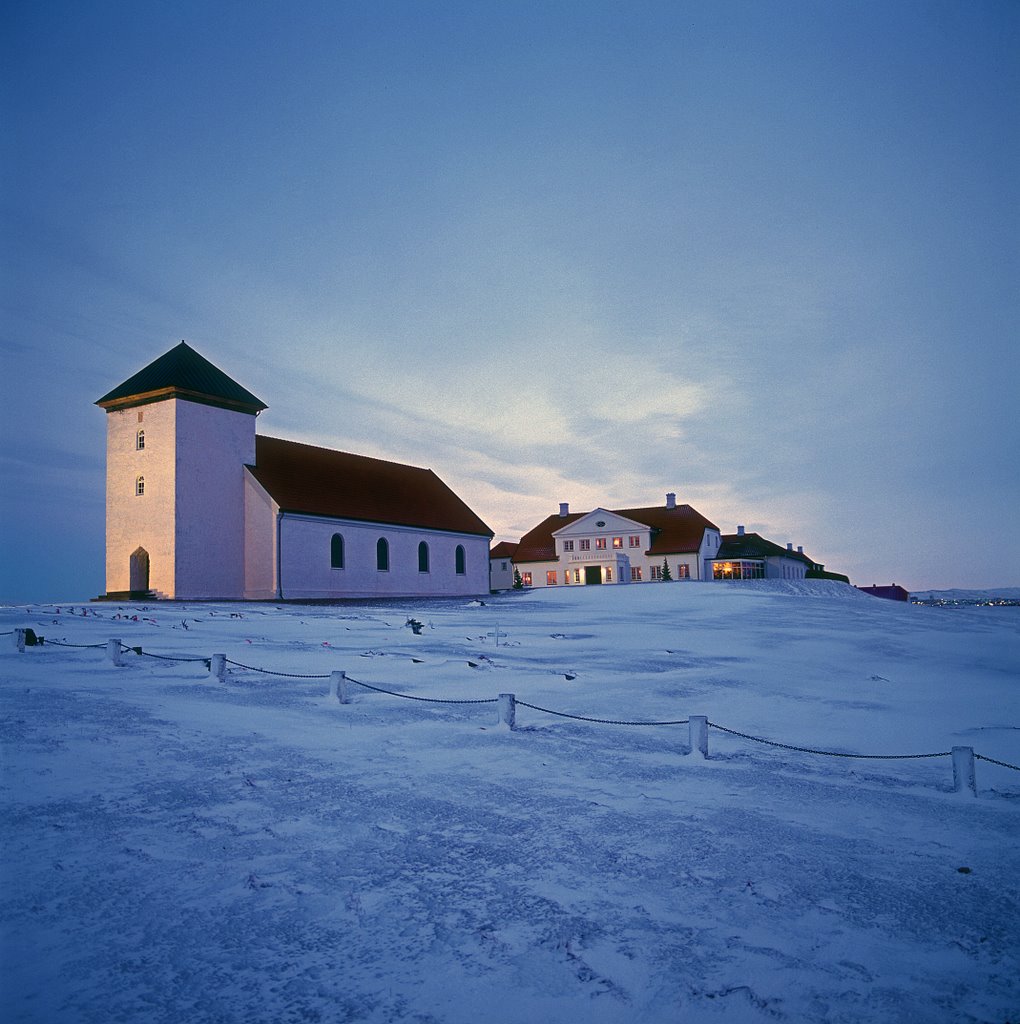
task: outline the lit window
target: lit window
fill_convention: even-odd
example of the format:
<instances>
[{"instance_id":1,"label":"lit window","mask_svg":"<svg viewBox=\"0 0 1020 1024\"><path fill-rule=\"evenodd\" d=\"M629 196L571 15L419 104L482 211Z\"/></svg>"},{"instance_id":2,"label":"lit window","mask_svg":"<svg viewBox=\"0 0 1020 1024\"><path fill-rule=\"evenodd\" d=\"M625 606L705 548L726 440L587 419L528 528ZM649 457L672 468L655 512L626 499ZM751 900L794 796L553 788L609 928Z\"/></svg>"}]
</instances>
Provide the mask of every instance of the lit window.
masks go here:
<instances>
[{"instance_id":1,"label":"lit window","mask_svg":"<svg viewBox=\"0 0 1020 1024\"><path fill-rule=\"evenodd\" d=\"M136 450L144 450L145 446L145 432L143 429L139 429L136 434Z\"/></svg>"},{"instance_id":2,"label":"lit window","mask_svg":"<svg viewBox=\"0 0 1020 1024\"><path fill-rule=\"evenodd\" d=\"M677 565L677 579L690 579L690 566L686 564L682 563Z\"/></svg>"},{"instance_id":3,"label":"lit window","mask_svg":"<svg viewBox=\"0 0 1020 1024\"><path fill-rule=\"evenodd\" d=\"M135 483L135 492L137 496L142 496L145 492L145 481L144 476L137 476Z\"/></svg>"},{"instance_id":4,"label":"lit window","mask_svg":"<svg viewBox=\"0 0 1020 1024\"><path fill-rule=\"evenodd\" d=\"M455 571L457 575L464 575L466 572L466 563L465 550L462 545L457 545L455 553Z\"/></svg>"},{"instance_id":5,"label":"lit window","mask_svg":"<svg viewBox=\"0 0 1020 1024\"><path fill-rule=\"evenodd\" d=\"M585 551L590 550L590 539L582 539L578 541L579 546L579 550Z\"/></svg>"},{"instance_id":6,"label":"lit window","mask_svg":"<svg viewBox=\"0 0 1020 1024\"><path fill-rule=\"evenodd\" d=\"M568 585L571 583L571 570L565 570L563 576L564 574L564 583Z\"/></svg>"},{"instance_id":7,"label":"lit window","mask_svg":"<svg viewBox=\"0 0 1020 1024\"><path fill-rule=\"evenodd\" d=\"M728 561L726 562L718 562L713 564L713 578L727 580L752 579L765 579L765 567L763 562L755 561Z\"/></svg>"},{"instance_id":8,"label":"lit window","mask_svg":"<svg viewBox=\"0 0 1020 1024\"><path fill-rule=\"evenodd\" d=\"M639 566L631 566L631 581L642 581L642 568Z\"/></svg>"},{"instance_id":9,"label":"lit window","mask_svg":"<svg viewBox=\"0 0 1020 1024\"><path fill-rule=\"evenodd\" d=\"M658 565L650 566L650 578L653 580L662 580L662 567Z\"/></svg>"},{"instance_id":10,"label":"lit window","mask_svg":"<svg viewBox=\"0 0 1020 1024\"><path fill-rule=\"evenodd\" d=\"M556 586L558 583L558 578L556 570L547 571L547 580L546 582L547 586Z\"/></svg>"},{"instance_id":11,"label":"lit window","mask_svg":"<svg viewBox=\"0 0 1020 1024\"><path fill-rule=\"evenodd\" d=\"M532 572L524 572L522 575L522 582L525 587L529 587L532 586Z\"/></svg>"},{"instance_id":12,"label":"lit window","mask_svg":"<svg viewBox=\"0 0 1020 1024\"><path fill-rule=\"evenodd\" d=\"M641 546L641 537L638 535L631 535L628 539L629 547L634 548Z\"/></svg>"},{"instance_id":13,"label":"lit window","mask_svg":"<svg viewBox=\"0 0 1020 1024\"><path fill-rule=\"evenodd\" d=\"M574 583L580 583L581 579L580 573L580 569L574 569Z\"/></svg>"},{"instance_id":14,"label":"lit window","mask_svg":"<svg viewBox=\"0 0 1020 1024\"><path fill-rule=\"evenodd\" d=\"M379 538L377 542L377 571L389 571L389 546L386 538Z\"/></svg>"},{"instance_id":15,"label":"lit window","mask_svg":"<svg viewBox=\"0 0 1020 1024\"><path fill-rule=\"evenodd\" d=\"M615 549L623 549L623 537L612 537L612 547Z\"/></svg>"},{"instance_id":16,"label":"lit window","mask_svg":"<svg viewBox=\"0 0 1020 1024\"><path fill-rule=\"evenodd\" d=\"M598 537L595 541L595 545L597 550L605 550L607 546L607 539L604 537Z\"/></svg>"},{"instance_id":17,"label":"lit window","mask_svg":"<svg viewBox=\"0 0 1020 1024\"><path fill-rule=\"evenodd\" d=\"M573 540L564 540L563 543L563 551L574 551L574 544Z\"/></svg>"},{"instance_id":18,"label":"lit window","mask_svg":"<svg viewBox=\"0 0 1020 1024\"><path fill-rule=\"evenodd\" d=\"M605 570L605 576L606 582L612 582L613 578L613 572L612 567L607 566Z\"/></svg>"},{"instance_id":19,"label":"lit window","mask_svg":"<svg viewBox=\"0 0 1020 1024\"><path fill-rule=\"evenodd\" d=\"M332 534L330 546L330 560L332 569L344 569L344 541L342 535L338 534Z\"/></svg>"},{"instance_id":20,"label":"lit window","mask_svg":"<svg viewBox=\"0 0 1020 1024\"><path fill-rule=\"evenodd\" d=\"M427 542L421 541L418 547L418 569L420 573L429 573L429 548Z\"/></svg>"}]
</instances>

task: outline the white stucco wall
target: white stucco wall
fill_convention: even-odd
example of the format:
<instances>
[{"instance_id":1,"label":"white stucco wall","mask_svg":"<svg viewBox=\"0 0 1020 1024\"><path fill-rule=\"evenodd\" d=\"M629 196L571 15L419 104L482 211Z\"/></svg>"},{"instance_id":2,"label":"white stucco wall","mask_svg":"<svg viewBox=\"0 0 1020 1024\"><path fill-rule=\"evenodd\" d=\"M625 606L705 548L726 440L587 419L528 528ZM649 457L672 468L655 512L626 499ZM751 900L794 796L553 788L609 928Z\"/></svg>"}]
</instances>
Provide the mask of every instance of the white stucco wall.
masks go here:
<instances>
[{"instance_id":1,"label":"white stucco wall","mask_svg":"<svg viewBox=\"0 0 1020 1024\"><path fill-rule=\"evenodd\" d=\"M149 588L170 597L175 593L174 485L176 457L175 450L176 411L175 402L166 401L107 413L106 532L106 592L130 590L130 556L140 547L148 551L150 562ZM143 495L136 495L136 479L144 476L145 490ZM140 429L145 431L145 448L137 449L137 433Z\"/></svg>"},{"instance_id":2,"label":"white stucco wall","mask_svg":"<svg viewBox=\"0 0 1020 1024\"><path fill-rule=\"evenodd\" d=\"M489 588L494 591L509 590L513 585L513 563L511 557L490 558L490 573Z\"/></svg>"},{"instance_id":3,"label":"white stucco wall","mask_svg":"<svg viewBox=\"0 0 1020 1024\"><path fill-rule=\"evenodd\" d=\"M130 555L140 547L149 553L149 588L166 598L240 598L244 596L244 463L254 461L255 416L173 398L107 413L107 445L106 592L130 590ZM145 477L144 495L136 495L137 477ZM145 430L145 448L137 448L137 431Z\"/></svg>"},{"instance_id":4,"label":"white stucco wall","mask_svg":"<svg viewBox=\"0 0 1020 1024\"><path fill-rule=\"evenodd\" d=\"M245 599L250 600L269 600L277 597L276 565L276 521L278 506L246 468L244 475L245 534L244 543L245 575Z\"/></svg>"},{"instance_id":5,"label":"white stucco wall","mask_svg":"<svg viewBox=\"0 0 1020 1024\"><path fill-rule=\"evenodd\" d=\"M285 513L280 526L280 550L282 599L407 596L461 596L484 594L489 592L489 538L309 516ZM345 565L343 569L332 569L330 562L330 544L333 533L339 533L344 537ZM381 536L389 541L389 571L377 570L377 542ZM422 540L429 544L429 573L419 573L418 546ZM459 544L465 548L465 574L455 573L455 549Z\"/></svg>"},{"instance_id":6,"label":"white stucco wall","mask_svg":"<svg viewBox=\"0 0 1020 1024\"><path fill-rule=\"evenodd\" d=\"M175 596L182 599L215 598L241 599L244 595L245 497L244 493L245 463L253 463L255 456L255 416L192 402L173 399L177 406L176 522L175 526L176 586Z\"/></svg>"},{"instance_id":7,"label":"white stucco wall","mask_svg":"<svg viewBox=\"0 0 1020 1024\"><path fill-rule=\"evenodd\" d=\"M603 583L632 583L630 569L639 568L641 582L653 582L652 568L661 568L664 558L668 563L674 580L682 579L680 566L686 566L690 580L712 579L711 569L705 570L707 560L713 557L719 546L719 531L706 530L699 551L652 556L646 554L651 542L651 529L603 509L598 509L553 532L558 560L518 564L522 576L529 571L532 576L532 587L547 587L547 576L550 571L556 571L557 586L575 585L573 569L580 570L580 585L585 585L585 567L599 565L602 569ZM614 549L612 545L614 536L621 538L623 547ZM636 546L629 545L632 535L641 538ZM597 538L605 538L605 548L597 548ZM612 579L607 579L607 567L612 567ZM588 549L581 549L582 541L588 541ZM569 570L571 574L568 585L565 574ZM573 549L568 549L567 542L573 543Z\"/></svg>"}]
</instances>

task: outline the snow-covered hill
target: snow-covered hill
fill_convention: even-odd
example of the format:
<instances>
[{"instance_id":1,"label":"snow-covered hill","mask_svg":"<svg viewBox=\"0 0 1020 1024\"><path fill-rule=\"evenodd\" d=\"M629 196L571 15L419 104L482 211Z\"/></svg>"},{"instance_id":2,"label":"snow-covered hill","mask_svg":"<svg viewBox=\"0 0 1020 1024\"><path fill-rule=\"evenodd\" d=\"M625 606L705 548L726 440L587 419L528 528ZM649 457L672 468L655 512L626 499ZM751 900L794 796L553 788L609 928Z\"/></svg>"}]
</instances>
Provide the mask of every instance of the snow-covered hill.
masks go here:
<instances>
[{"instance_id":1,"label":"snow-covered hill","mask_svg":"<svg viewBox=\"0 0 1020 1024\"><path fill-rule=\"evenodd\" d=\"M1020 759L1020 608L941 609L876 600L838 583L807 584L673 584L549 590L472 602L300 606L173 604L0 608L0 632L28 626L48 641L18 654L10 636L0 638L0 697L3 703L2 1020L26 1022L418 1022L532 1024L543 1022L998 1022L1020 1018L1020 842ZM701 714L724 728L780 743L846 754L939 756L870 760L800 752L709 729L709 760L687 755L687 725L613 725L556 716L524 705L615 722L674 721ZM977 761L978 796L953 793L950 748L962 744L997 762ZM491 701L510 691L518 697L516 732L496 725L496 703L434 703L430 700ZM360 682L347 706L327 696L334 669ZM101 647L109 637L139 650L115 668ZM220 683L198 659L217 653L233 662Z\"/></svg>"}]
</instances>

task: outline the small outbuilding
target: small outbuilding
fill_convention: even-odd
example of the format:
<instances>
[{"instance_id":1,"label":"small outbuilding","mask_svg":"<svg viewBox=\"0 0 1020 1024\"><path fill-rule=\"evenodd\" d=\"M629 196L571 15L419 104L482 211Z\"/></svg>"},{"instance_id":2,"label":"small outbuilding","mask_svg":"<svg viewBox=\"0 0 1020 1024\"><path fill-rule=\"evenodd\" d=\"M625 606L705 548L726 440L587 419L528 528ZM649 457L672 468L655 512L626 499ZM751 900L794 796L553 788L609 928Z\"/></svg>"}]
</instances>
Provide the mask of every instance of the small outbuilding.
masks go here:
<instances>
[{"instance_id":1,"label":"small outbuilding","mask_svg":"<svg viewBox=\"0 0 1020 1024\"><path fill-rule=\"evenodd\" d=\"M900 586L895 584L886 586L880 586L876 584L869 587L856 587L860 590L873 596L885 599L905 602L909 601L909 592Z\"/></svg>"}]
</instances>

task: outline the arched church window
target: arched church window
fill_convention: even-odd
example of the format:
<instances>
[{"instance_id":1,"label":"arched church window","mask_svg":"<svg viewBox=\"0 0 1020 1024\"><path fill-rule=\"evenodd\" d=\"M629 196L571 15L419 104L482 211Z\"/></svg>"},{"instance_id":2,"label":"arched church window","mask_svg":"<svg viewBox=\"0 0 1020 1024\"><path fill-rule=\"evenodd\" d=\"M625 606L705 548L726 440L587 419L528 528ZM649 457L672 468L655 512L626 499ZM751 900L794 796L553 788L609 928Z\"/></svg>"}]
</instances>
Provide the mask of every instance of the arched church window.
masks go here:
<instances>
[{"instance_id":1,"label":"arched church window","mask_svg":"<svg viewBox=\"0 0 1020 1024\"><path fill-rule=\"evenodd\" d=\"M344 569L344 541L342 536L338 533L331 536L330 553L331 568L336 569Z\"/></svg>"},{"instance_id":2,"label":"arched church window","mask_svg":"<svg viewBox=\"0 0 1020 1024\"><path fill-rule=\"evenodd\" d=\"M389 547L387 539L381 537L377 542L377 569L380 571L388 571L389 567Z\"/></svg>"},{"instance_id":3,"label":"arched church window","mask_svg":"<svg viewBox=\"0 0 1020 1024\"><path fill-rule=\"evenodd\" d=\"M420 573L429 573L429 548L427 542L421 541L418 547L418 568Z\"/></svg>"},{"instance_id":4,"label":"arched church window","mask_svg":"<svg viewBox=\"0 0 1020 1024\"><path fill-rule=\"evenodd\" d=\"M145 481L144 476L137 476L135 483L135 492L137 496L142 496L145 492Z\"/></svg>"},{"instance_id":5,"label":"arched church window","mask_svg":"<svg viewBox=\"0 0 1020 1024\"><path fill-rule=\"evenodd\" d=\"M136 434L136 450L145 450L145 432L143 429L139 429Z\"/></svg>"},{"instance_id":6,"label":"arched church window","mask_svg":"<svg viewBox=\"0 0 1020 1024\"><path fill-rule=\"evenodd\" d=\"M466 572L466 563L465 550L462 545L457 545L455 553L455 570L457 575L464 575Z\"/></svg>"}]
</instances>

